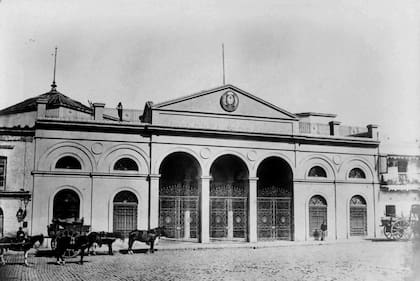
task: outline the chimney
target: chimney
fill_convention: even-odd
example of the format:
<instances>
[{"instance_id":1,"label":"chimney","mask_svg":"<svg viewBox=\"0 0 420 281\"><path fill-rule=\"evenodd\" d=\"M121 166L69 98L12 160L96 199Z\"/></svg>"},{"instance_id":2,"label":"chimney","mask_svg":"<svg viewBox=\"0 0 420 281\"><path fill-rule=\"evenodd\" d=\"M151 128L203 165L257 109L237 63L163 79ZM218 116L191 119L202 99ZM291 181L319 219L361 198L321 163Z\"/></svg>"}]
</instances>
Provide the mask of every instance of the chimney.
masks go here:
<instances>
[{"instance_id":1,"label":"chimney","mask_svg":"<svg viewBox=\"0 0 420 281\"><path fill-rule=\"evenodd\" d=\"M48 99L46 98L40 98L36 100L37 106L37 118L45 118L46 116L46 106L48 102Z\"/></svg>"},{"instance_id":2,"label":"chimney","mask_svg":"<svg viewBox=\"0 0 420 281\"><path fill-rule=\"evenodd\" d=\"M103 116L105 103L93 103L94 116L94 120L98 121L102 121L103 120Z\"/></svg>"},{"instance_id":3,"label":"chimney","mask_svg":"<svg viewBox=\"0 0 420 281\"><path fill-rule=\"evenodd\" d=\"M368 134L369 138L372 138L374 140L378 140L379 138L378 125L370 124L368 126L367 124Z\"/></svg>"},{"instance_id":4,"label":"chimney","mask_svg":"<svg viewBox=\"0 0 420 281\"><path fill-rule=\"evenodd\" d=\"M342 123L338 121L331 121L329 122L330 130L330 135L333 136L338 136L339 134L339 125Z\"/></svg>"}]
</instances>

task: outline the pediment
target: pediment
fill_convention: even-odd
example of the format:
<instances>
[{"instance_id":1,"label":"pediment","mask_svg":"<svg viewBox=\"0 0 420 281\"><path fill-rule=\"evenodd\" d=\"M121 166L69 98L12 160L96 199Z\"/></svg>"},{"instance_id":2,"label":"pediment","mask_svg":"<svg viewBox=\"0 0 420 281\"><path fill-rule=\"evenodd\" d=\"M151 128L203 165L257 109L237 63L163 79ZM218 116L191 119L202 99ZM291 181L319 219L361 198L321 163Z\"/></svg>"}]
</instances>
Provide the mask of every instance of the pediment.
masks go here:
<instances>
[{"instance_id":1,"label":"pediment","mask_svg":"<svg viewBox=\"0 0 420 281\"><path fill-rule=\"evenodd\" d=\"M152 110L156 110L180 112L185 112L202 114L237 116L254 118L269 118L278 119L297 120L297 116L236 87L231 85L226 85L221 87L172 100L158 104L152 106Z\"/></svg>"}]
</instances>

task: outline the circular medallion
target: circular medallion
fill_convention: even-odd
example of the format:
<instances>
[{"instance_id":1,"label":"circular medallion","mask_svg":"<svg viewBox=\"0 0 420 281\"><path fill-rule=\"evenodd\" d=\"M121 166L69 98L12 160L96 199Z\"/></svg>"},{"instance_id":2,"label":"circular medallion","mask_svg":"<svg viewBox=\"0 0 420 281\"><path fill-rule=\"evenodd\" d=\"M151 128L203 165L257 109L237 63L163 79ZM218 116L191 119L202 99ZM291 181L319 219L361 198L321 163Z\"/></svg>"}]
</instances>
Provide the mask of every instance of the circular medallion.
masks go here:
<instances>
[{"instance_id":1,"label":"circular medallion","mask_svg":"<svg viewBox=\"0 0 420 281\"><path fill-rule=\"evenodd\" d=\"M267 217L265 216L262 217L262 222L265 223L267 222Z\"/></svg>"},{"instance_id":2,"label":"circular medallion","mask_svg":"<svg viewBox=\"0 0 420 281\"><path fill-rule=\"evenodd\" d=\"M220 103L223 109L228 112L232 112L236 110L238 106L239 102L239 99L235 92L229 91L227 91L221 96Z\"/></svg>"},{"instance_id":3,"label":"circular medallion","mask_svg":"<svg viewBox=\"0 0 420 281\"><path fill-rule=\"evenodd\" d=\"M256 152L252 150L253 151L249 151L247 154L247 158L251 161L255 161L257 157L257 153Z\"/></svg>"},{"instance_id":4,"label":"circular medallion","mask_svg":"<svg viewBox=\"0 0 420 281\"><path fill-rule=\"evenodd\" d=\"M236 223L240 223L242 219L240 218L242 217L238 216L235 218Z\"/></svg>"},{"instance_id":5,"label":"circular medallion","mask_svg":"<svg viewBox=\"0 0 420 281\"><path fill-rule=\"evenodd\" d=\"M168 225L171 221L171 217L166 217L165 220L165 221Z\"/></svg>"},{"instance_id":6,"label":"circular medallion","mask_svg":"<svg viewBox=\"0 0 420 281\"><path fill-rule=\"evenodd\" d=\"M221 221L221 219L218 215L215 219L216 223L220 223Z\"/></svg>"},{"instance_id":7,"label":"circular medallion","mask_svg":"<svg viewBox=\"0 0 420 281\"><path fill-rule=\"evenodd\" d=\"M335 155L333 158L333 162L337 165L339 165L341 162L341 157L339 155Z\"/></svg>"},{"instance_id":8,"label":"circular medallion","mask_svg":"<svg viewBox=\"0 0 420 281\"><path fill-rule=\"evenodd\" d=\"M281 217L280 219L281 223L285 223L286 222L286 218L285 217Z\"/></svg>"},{"instance_id":9,"label":"circular medallion","mask_svg":"<svg viewBox=\"0 0 420 281\"><path fill-rule=\"evenodd\" d=\"M99 142L92 144L91 149L94 154L101 154L103 151L103 144L101 143L97 143Z\"/></svg>"},{"instance_id":10,"label":"circular medallion","mask_svg":"<svg viewBox=\"0 0 420 281\"><path fill-rule=\"evenodd\" d=\"M210 155L210 149L208 148L203 148L202 150L201 148L200 155L203 159L208 159Z\"/></svg>"}]
</instances>

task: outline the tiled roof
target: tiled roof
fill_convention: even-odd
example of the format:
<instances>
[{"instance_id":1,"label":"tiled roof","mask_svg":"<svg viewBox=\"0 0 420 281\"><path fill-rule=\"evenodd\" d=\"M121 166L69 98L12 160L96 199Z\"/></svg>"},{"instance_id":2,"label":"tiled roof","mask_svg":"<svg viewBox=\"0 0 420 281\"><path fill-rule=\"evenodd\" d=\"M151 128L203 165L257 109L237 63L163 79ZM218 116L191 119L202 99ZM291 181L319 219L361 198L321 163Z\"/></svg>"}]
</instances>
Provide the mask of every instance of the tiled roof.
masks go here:
<instances>
[{"instance_id":1,"label":"tiled roof","mask_svg":"<svg viewBox=\"0 0 420 281\"><path fill-rule=\"evenodd\" d=\"M24 112L37 111L37 102L36 102L39 98L43 98L48 100L47 105L47 109L57 108L60 107L64 107L88 113L92 113L92 109L90 107L86 106L79 102L70 98L59 92L54 89L50 90L52 91L24 100L24 101L1 110L0 111L0 115L6 115L20 113Z\"/></svg>"}]
</instances>

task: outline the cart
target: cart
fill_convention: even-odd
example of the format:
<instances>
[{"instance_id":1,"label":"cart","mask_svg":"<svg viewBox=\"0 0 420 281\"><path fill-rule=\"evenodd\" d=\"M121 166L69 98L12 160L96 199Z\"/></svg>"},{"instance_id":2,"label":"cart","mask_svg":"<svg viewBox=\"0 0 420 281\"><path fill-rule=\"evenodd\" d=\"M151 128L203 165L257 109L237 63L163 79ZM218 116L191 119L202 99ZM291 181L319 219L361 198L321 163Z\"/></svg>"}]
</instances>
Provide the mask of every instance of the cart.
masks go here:
<instances>
[{"instance_id":1,"label":"cart","mask_svg":"<svg viewBox=\"0 0 420 281\"><path fill-rule=\"evenodd\" d=\"M408 218L404 217L394 218L396 217L383 217L381 220L381 225L383 229L385 237L390 240L408 240L414 237L420 237L420 204L413 204L410 209L410 213Z\"/></svg>"},{"instance_id":2,"label":"cart","mask_svg":"<svg viewBox=\"0 0 420 281\"><path fill-rule=\"evenodd\" d=\"M66 220L54 219L51 224L47 226L48 232L48 236L51 240L50 245L52 250L55 250L57 245L57 238L64 236L70 236L74 240L77 236L87 235L90 231L91 225L83 225L83 219L79 220L70 220L72 221ZM71 257L75 256L76 251L69 247L65 253L65 257Z\"/></svg>"}]
</instances>

